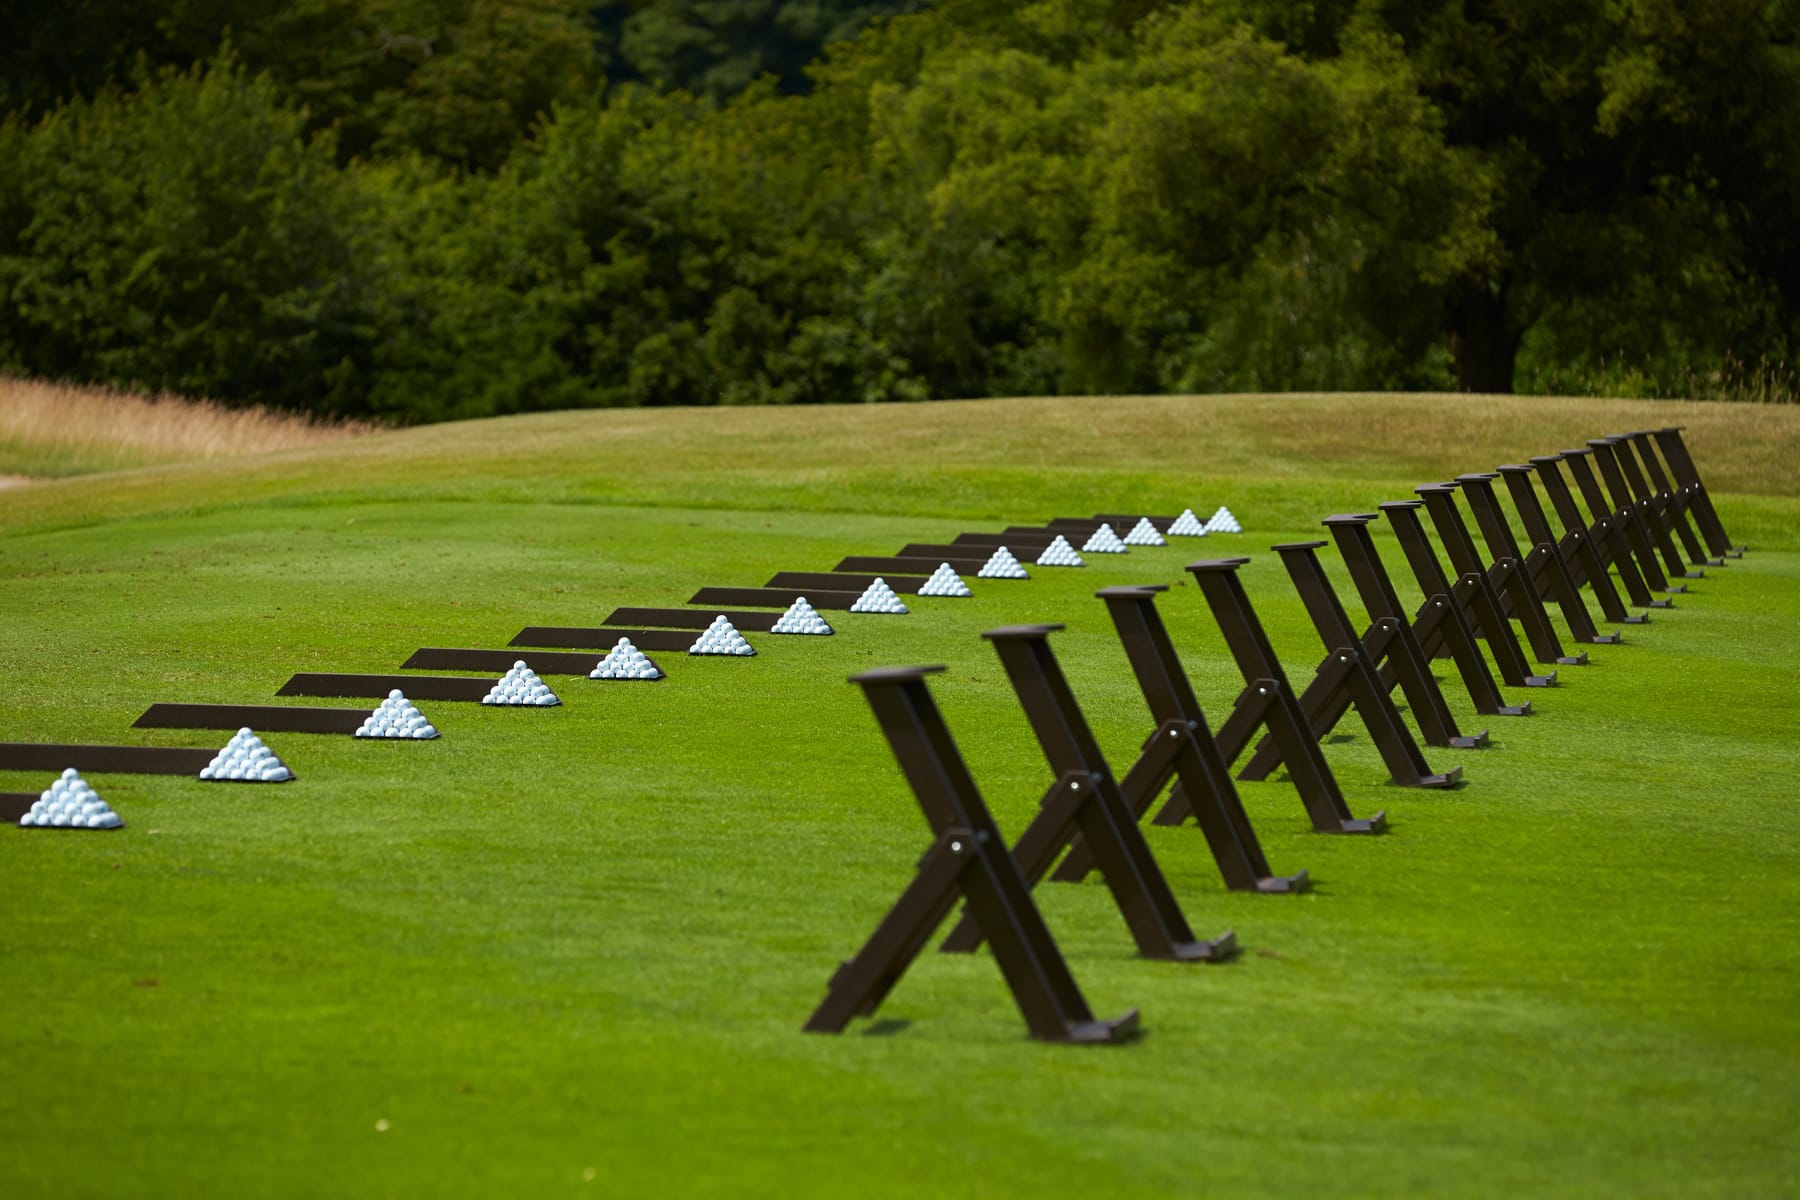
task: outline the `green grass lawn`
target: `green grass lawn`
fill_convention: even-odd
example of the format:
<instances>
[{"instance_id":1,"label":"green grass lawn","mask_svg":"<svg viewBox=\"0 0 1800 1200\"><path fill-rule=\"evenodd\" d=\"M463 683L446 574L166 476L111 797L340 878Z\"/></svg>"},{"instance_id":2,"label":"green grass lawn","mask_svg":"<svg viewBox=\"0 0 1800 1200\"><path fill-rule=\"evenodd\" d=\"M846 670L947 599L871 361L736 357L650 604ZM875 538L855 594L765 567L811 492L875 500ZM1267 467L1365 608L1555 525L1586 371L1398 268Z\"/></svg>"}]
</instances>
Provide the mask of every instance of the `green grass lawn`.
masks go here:
<instances>
[{"instance_id":1,"label":"green grass lawn","mask_svg":"<svg viewBox=\"0 0 1800 1200\"><path fill-rule=\"evenodd\" d=\"M524 624L596 624L616 605L677 605L701 585L745 584L974 529L1107 510L1232 507L1251 532L976 585L974 600L914 600L908 617L831 614L835 638L756 636L753 660L655 655L671 678L649 686L552 677L564 706L540 711L422 702L444 738L424 744L270 734L299 781L259 789L143 775L90 777L128 826L114 835L0 831L0 1195L858 1195L1785 1195L1800 1187L1800 809L1799 412L1582 401L1395 399L997 401L909 408L560 414L387 433L283 455L94 476L0 493L0 739L219 746L228 735L128 728L152 701L266 702L292 671L391 671L419 645L500 647ZM1384 838L1317 836L1284 778L1239 786L1275 870L1313 874L1309 895L1227 894L1196 827L1147 834L1199 935L1235 927L1245 952L1222 966L1140 961L1102 883L1043 885L1039 904L1098 1015L1141 1009L1146 1036L1129 1046L1080 1048L1032 1043L990 957L924 954L878 1013L836 1038L799 1033L829 980L907 883L930 835L850 674L880 664L947 663L932 688L1003 831L1023 829L1050 777L981 629L1029 620L1067 623L1052 642L1117 772L1129 766L1150 721L1094 589L1116 583L1171 583L1161 609L1215 725L1240 686L1184 563L1243 552L1247 587L1298 685L1323 652L1269 544L1321 535L1317 518L1407 496L1413 484L1569 446L1590 435L1682 421L1732 534L1756 547L1549 691L1530 692L1536 716L1477 721L1446 665L1446 693L1463 727L1492 730L1490 749L1427 754L1469 781L1452 793L1393 788L1358 725L1326 747L1353 810L1392 818ZM1391 538L1378 536L1405 599L1417 596ZM0 790L39 789L48 776L0 772ZM1326 565L1360 619L1338 558Z\"/></svg>"}]
</instances>

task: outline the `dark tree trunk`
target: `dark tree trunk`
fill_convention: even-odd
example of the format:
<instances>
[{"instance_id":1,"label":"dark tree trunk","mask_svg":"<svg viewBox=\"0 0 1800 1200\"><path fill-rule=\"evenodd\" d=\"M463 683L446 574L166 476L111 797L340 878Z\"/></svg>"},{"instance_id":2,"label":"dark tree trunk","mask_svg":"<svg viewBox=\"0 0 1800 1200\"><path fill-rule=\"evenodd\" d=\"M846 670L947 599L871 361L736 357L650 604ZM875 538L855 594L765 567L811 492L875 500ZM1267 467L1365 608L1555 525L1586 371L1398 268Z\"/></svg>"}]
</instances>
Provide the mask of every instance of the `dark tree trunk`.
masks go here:
<instances>
[{"instance_id":1,"label":"dark tree trunk","mask_svg":"<svg viewBox=\"0 0 1800 1200\"><path fill-rule=\"evenodd\" d=\"M1496 291L1483 284L1473 284L1464 287L1452 301L1451 324L1451 348L1456 367L1458 391L1474 393L1512 393L1515 360L1519 344L1519 335L1506 319L1506 285Z\"/></svg>"}]
</instances>

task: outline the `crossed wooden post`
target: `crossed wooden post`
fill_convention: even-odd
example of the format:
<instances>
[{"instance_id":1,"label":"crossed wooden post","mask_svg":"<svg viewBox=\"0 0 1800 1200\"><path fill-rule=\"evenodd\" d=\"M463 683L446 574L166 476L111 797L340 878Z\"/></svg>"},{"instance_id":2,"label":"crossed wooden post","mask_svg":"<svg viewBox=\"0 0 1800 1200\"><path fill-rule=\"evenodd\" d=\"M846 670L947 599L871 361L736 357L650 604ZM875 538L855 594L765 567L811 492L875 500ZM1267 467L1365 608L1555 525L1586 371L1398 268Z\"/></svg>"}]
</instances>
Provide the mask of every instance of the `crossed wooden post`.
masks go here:
<instances>
[{"instance_id":1,"label":"crossed wooden post","mask_svg":"<svg viewBox=\"0 0 1800 1200\"><path fill-rule=\"evenodd\" d=\"M1094 1043L1123 1041L1138 1032L1136 1009L1110 1021L1094 1018L1031 896L1030 889L1006 847L924 680L942 666L876 669L851 677L863 690L935 836L913 879L860 951L834 974L824 999L803 1027L810 1032L841 1032L854 1017L872 1015L960 898L986 939L1033 1037L1050 1042Z\"/></svg>"},{"instance_id":2,"label":"crossed wooden post","mask_svg":"<svg viewBox=\"0 0 1800 1200\"><path fill-rule=\"evenodd\" d=\"M1619 450L1614 438L1589 439L1587 443L1615 506L1633 511L1637 524L1653 553L1660 555L1668 578L1702 578L1705 572L1688 570L1654 504L1642 495L1642 489L1633 489L1628 469L1632 464Z\"/></svg>"},{"instance_id":3,"label":"crossed wooden post","mask_svg":"<svg viewBox=\"0 0 1800 1200\"><path fill-rule=\"evenodd\" d=\"M1376 549L1368 526L1376 518L1368 514L1333 514L1322 521L1332 535L1372 623L1362 636L1363 647L1378 668L1381 682L1389 691L1400 686L1427 745L1467 749L1482 748L1488 744L1487 730L1463 736L1430 669L1430 657L1402 609L1399 598ZM1454 608L1447 595L1439 593L1427 598L1420 620L1432 613L1434 625ZM1492 688L1492 680L1481 660L1479 675ZM1479 653L1470 637L1468 646L1479 662ZM1504 710L1496 694L1492 712Z\"/></svg>"},{"instance_id":4,"label":"crossed wooden post","mask_svg":"<svg viewBox=\"0 0 1800 1200\"><path fill-rule=\"evenodd\" d=\"M1715 555L1741 558L1747 546L1733 544L1720 522L1703 482L1681 436L1682 427L1666 427L1652 433L1684 495L1708 546Z\"/></svg>"},{"instance_id":5,"label":"crossed wooden post","mask_svg":"<svg viewBox=\"0 0 1800 1200\"><path fill-rule=\"evenodd\" d=\"M1518 621L1537 661L1569 666L1586 665L1586 652L1565 653L1510 534L1497 522L1489 527L1483 527L1484 537L1490 535L1490 561L1485 571L1493 585L1503 613ZM1482 561L1454 503L1458 494L1468 498L1479 527L1487 517L1495 516L1489 479L1481 475L1464 475L1445 485L1446 490L1436 494L1444 509L1455 517L1455 524L1463 530L1462 542L1473 556L1470 560L1478 570ZM1434 497L1426 495L1429 509ZM1450 549L1454 560L1458 551Z\"/></svg>"},{"instance_id":6,"label":"crossed wooden post","mask_svg":"<svg viewBox=\"0 0 1800 1200\"><path fill-rule=\"evenodd\" d=\"M1353 817L1315 738L1306 717L1236 573L1247 558L1193 561L1186 568L1197 580L1246 685L1215 739L1222 759L1228 764L1236 761L1260 729L1270 733L1317 832L1379 834L1387 825L1384 811L1366 820ZM1178 824L1193 812L1189 798L1178 790L1153 819L1159 824Z\"/></svg>"},{"instance_id":7,"label":"crossed wooden post","mask_svg":"<svg viewBox=\"0 0 1800 1200\"><path fill-rule=\"evenodd\" d=\"M1615 536L1605 544L1614 562L1628 557L1651 591L1675 593L1686 591L1685 586L1673 585L1664 575L1634 507L1630 504L1616 505L1610 501L1595 475L1592 460L1597 460L1597 453L1591 446L1562 451L1563 457L1590 512L1597 522L1609 517ZM1673 607L1672 601L1655 605L1659 607Z\"/></svg>"},{"instance_id":8,"label":"crossed wooden post","mask_svg":"<svg viewBox=\"0 0 1800 1200\"><path fill-rule=\"evenodd\" d=\"M1378 509L1389 519L1425 599L1413 624L1413 633L1427 657L1451 656L1477 711L1485 715L1525 716L1531 713L1531 702L1507 704L1480 649L1473 624L1486 602L1478 572L1461 576L1452 584L1427 538L1417 510L1425 506L1422 500L1379 502ZM1504 680L1512 686L1547 686L1554 681L1554 673L1547 677L1531 675L1516 642L1510 644L1513 658L1505 658L1496 647L1495 656ZM1387 612L1398 615L1398 598L1387 598ZM1372 604L1365 593L1365 604Z\"/></svg>"},{"instance_id":9,"label":"crossed wooden post","mask_svg":"<svg viewBox=\"0 0 1800 1200\"><path fill-rule=\"evenodd\" d=\"M1564 522L1565 529L1587 528L1590 546L1601 566L1615 569L1633 604L1647 608L1672 608L1673 600L1653 598L1648 579L1638 565L1620 514L1610 509L1594 478L1588 460L1592 451L1582 448L1563 451L1556 455L1533 458L1533 464L1539 466L1540 478ZM1591 524L1584 524L1566 483L1554 464L1566 465L1593 519Z\"/></svg>"},{"instance_id":10,"label":"crossed wooden post","mask_svg":"<svg viewBox=\"0 0 1800 1200\"><path fill-rule=\"evenodd\" d=\"M1557 603L1575 641L1592 644L1612 644L1620 641L1617 634L1601 634L1594 624L1553 538L1538 538L1529 553L1522 551L1499 505L1493 489L1495 474L1471 473L1456 477L1493 555L1497 558L1512 558L1525 571L1525 587L1519 590L1529 594L1528 604L1536 611L1531 621L1542 619L1547 627L1546 601ZM1525 491L1532 501L1536 501L1527 479ZM1520 615L1515 603L1514 616Z\"/></svg>"},{"instance_id":11,"label":"crossed wooden post","mask_svg":"<svg viewBox=\"0 0 1800 1200\"><path fill-rule=\"evenodd\" d=\"M1283 877L1272 873L1255 832L1154 602L1164 584L1102 588L1096 595L1105 602L1143 695L1157 726L1143 745L1139 758L1120 783L1120 791L1134 818L1139 820L1172 783L1180 812L1192 814L1201 828L1226 885L1230 890L1281 893L1302 891L1309 885L1306 871ZM1051 878L1074 883L1086 877L1095 866L1095 856L1079 834Z\"/></svg>"},{"instance_id":12,"label":"crossed wooden post","mask_svg":"<svg viewBox=\"0 0 1800 1200\"><path fill-rule=\"evenodd\" d=\"M1281 557L1327 652L1298 701L1315 739L1322 740L1354 706L1395 783L1408 786L1446 788L1460 781L1461 767L1435 774L1401 718L1373 661L1348 618L1317 557L1317 549L1328 543L1316 541L1280 544L1272 547ZM1264 735L1239 777L1252 780L1264 780L1283 760L1276 738Z\"/></svg>"},{"instance_id":13,"label":"crossed wooden post","mask_svg":"<svg viewBox=\"0 0 1800 1200\"><path fill-rule=\"evenodd\" d=\"M1494 579L1509 580L1517 576L1516 563L1494 564L1499 570L1490 572L1483 564L1454 501L1456 485L1445 483L1417 486L1414 493L1420 496L1458 576L1455 595L1476 635L1485 640L1504 680L1512 686L1550 686L1556 682L1556 671L1541 675L1531 673L1525 654L1506 616L1506 607ZM1552 635L1550 647L1537 648L1541 653L1555 651L1546 661L1558 661L1561 655Z\"/></svg>"},{"instance_id":14,"label":"crossed wooden post","mask_svg":"<svg viewBox=\"0 0 1800 1200\"><path fill-rule=\"evenodd\" d=\"M1041 800L1038 813L1013 845L1013 857L1028 886L1035 886L1077 832L1091 852L1143 957L1184 961L1215 961L1236 952L1235 937L1229 932L1210 942L1196 940L1115 779L1050 647L1049 634L1064 628L1060 625L1019 625L987 631L981 635L993 644L1055 778ZM958 923L941 947L947 952L975 951L983 939L982 927L971 911Z\"/></svg>"},{"instance_id":15,"label":"crossed wooden post","mask_svg":"<svg viewBox=\"0 0 1800 1200\"><path fill-rule=\"evenodd\" d=\"M1649 433L1644 430L1610 437L1617 448L1629 480L1660 512L1663 523L1678 537L1689 560L1695 566L1725 567L1723 557L1711 558L1689 521L1687 497L1673 485L1659 462ZM1638 462L1631 461L1634 453L1644 472L1639 472Z\"/></svg>"},{"instance_id":16,"label":"crossed wooden post","mask_svg":"<svg viewBox=\"0 0 1800 1200\"><path fill-rule=\"evenodd\" d=\"M1582 519L1560 470L1561 455L1532 457L1529 464L1508 464L1500 466L1529 535L1539 543L1554 544L1576 586L1586 585L1592 590L1606 618L1624 624L1644 624L1650 620L1647 614L1630 614L1613 583L1598 546L1600 539ZM1531 483L1534 476L1542 485L1565 529L1559 540ZM1650 598L1639 576L1632 592L1633 600L1649 604Z\"/></svg>"}]
</instances>

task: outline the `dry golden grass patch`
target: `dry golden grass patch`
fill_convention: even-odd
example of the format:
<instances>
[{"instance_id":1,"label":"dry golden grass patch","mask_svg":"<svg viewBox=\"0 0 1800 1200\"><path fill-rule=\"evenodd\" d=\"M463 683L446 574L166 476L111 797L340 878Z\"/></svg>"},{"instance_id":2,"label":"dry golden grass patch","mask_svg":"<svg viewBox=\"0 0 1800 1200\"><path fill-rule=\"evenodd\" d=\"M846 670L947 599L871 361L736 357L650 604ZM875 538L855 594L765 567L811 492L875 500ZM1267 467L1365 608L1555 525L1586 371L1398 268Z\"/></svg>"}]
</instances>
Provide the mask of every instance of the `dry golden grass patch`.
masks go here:
<instances>
[{"instance_id":1,"label":"dry golden grass patch","mask_svg":"<svg viewBox=\"0 0 1800 1200\"><path fill-rule=\"evenodd\" d=\"M317 445L369 432L374 426L348 422L328 423L260 408L234 409L206 400L191 400L167 394L149 397L99 388L63 385L0 377L0 484L8 477L53 477L156 464L206 460Z\"/></svg>"}]
</instances>

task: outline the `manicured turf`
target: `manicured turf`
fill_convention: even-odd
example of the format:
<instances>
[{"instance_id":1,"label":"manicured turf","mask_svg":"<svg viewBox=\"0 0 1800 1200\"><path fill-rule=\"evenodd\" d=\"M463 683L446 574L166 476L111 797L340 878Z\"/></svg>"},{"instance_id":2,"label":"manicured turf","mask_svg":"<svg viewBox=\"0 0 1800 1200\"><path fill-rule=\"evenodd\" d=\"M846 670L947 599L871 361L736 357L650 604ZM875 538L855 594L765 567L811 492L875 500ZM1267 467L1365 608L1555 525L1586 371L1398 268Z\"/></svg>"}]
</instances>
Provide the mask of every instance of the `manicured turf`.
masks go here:
<instances>
[{"instance_id":1,"label":"manicured turf","mask_svg":"<svg viewBox=\"0 0 1800 1200\"><path fill-rule=\"evenodd\" d=\"M1010 402L911 409L573 414L419 430L220 466L130 472L0 494L0 739L222 745L226 734L129 729L152 701L266 703L293 671L389 672L420 645L501 647L521 625L594 625L616 606L677 604L700 585L740 585L978 528L1105 510L1232 507L1252 532L977 585L973 600L908 598L910 617L832 614L835 638L753 636L753 660L656 656L671 678L651 685L553 678L565 705L544 711L423 703L444 738L409 745L272 734L299 781L255 789L154 777L91 777L128 826L116 834L0 833L0 1195L1264 1195L1782 1195L1800 1175L1800 953L1799 723L1800 482L1778 464L1800 438L1800 415L1581 402L1486 401L1466 429L1414 398L1252 405L1172 401ZM1322 652L1268 544L1319 535L1317 517L1407 495L1412 484L1555 449L1587 435L1683 420L1731 531L1757 547L1534 700L1537 716L1480 722L1442 670L1459 721L1494 732L1490 750L1427 753L1470 781L1451 794L1393 788L1358 727L1326 747L1356 813L1387 809L1394 829L1379 839L1316 836L1285 781L1241 786L1275 869L1310 869L1318 888L1297 898L1226 894L1195 827L1147 834L1200 936L1234 926L1246 952L1224 966L1139 961L1102 883L1043 886L1038 898L1090 1003L1103 1016L1139 1007L1148 1035L1126 1047L1066 1048L1031 1043L989 957L923 956L878 1013L839 1038L799 1033L837 963L855 951L905 883L930 838L849 673L876 665L947 662L933 691L1007 835L1027 823L1050 779L981 629L1023 621L1065 621L1053 644L1117 771L1151 726L1094 589L1128 581L1172 583L1162 610L1215 724L1239 686L1183 563L1248 552L1248 588L1298 683ZM1395 449L1301 434L1354 409L1398 433ZM0 772L0 791L44 787L46 777ZM1405 598L1416 594L1386 533L1380 537Z\"/></svg>"}]
</instances>

